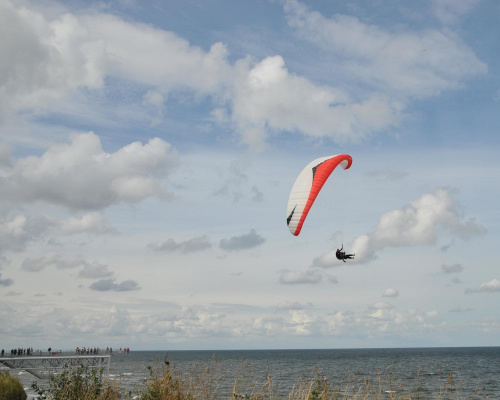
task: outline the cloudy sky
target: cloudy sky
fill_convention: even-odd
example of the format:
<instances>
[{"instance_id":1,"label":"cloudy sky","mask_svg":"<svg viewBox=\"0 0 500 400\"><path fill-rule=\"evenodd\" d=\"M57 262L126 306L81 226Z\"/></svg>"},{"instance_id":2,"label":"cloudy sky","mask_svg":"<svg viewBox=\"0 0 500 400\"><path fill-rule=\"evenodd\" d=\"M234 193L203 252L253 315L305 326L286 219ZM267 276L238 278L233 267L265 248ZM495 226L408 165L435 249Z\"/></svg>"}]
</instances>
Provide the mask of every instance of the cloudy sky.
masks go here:
<instances>
[{"instance_id":1,"label":"cloudy sky","mask_svg":"<svg viewBox=\"0 0 500 400\"><path fill-rule=\"evenodd\" d=\"M0 347L73 348L77 346L128 347L132 349L221 349L464 346L500 345L500 214L498 206L500 195L500 52L499 3L495 0L352 1L288 0L151 0L50 1L0 0ZM290 190L301 169L313 159L346 152L354 158L351 169L334 171L297 238L286 227L286 208ZM347 263L338 262L331 252L342 245L357 258Z\"/></svg>"}]
</instances>

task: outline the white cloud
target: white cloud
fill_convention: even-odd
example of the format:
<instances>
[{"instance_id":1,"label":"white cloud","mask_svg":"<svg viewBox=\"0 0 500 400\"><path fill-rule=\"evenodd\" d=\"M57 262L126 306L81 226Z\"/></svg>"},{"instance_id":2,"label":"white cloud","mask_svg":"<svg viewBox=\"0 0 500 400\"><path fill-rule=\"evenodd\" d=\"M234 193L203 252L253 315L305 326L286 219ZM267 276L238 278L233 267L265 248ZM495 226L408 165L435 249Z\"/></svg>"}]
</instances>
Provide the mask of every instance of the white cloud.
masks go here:
<instances>
[{"instance_id":1,"label":"white cloud","mask_svg":"<svg viewBox=\"0 0 500 400\"><path fill-rule=\"evenodd\" d=\"M312 266L325 269L330 267L339 266L343 265L343 261L337 259L335 250L333 250L313 259Z\"/></svg>"},{"instance_id":2,"label":"white cloud","mask_svg":"<svg viewBox=\"0 0 500 400\"><path fill-rule=\"evenodd\" d=\"M283 57L278 55L263 60L252 67L243 62L236 66L242 70L240 79L236 83L232 118L243 138L244 143L257 148L263 147L269 131L297 131L313 137L330 137L338 142L359 142L370 133L397 123L394 111L385 99L375 96L369 98L361 102L354 102L340 89L316 85L307 79L291 73L286 69Z\"/></svg>"},{"instance_id":3,"label":"white cloud","mask_svg":"<svg viewBox=\"0 0 500 400\"><path fill-rule=\"evenodd\" d=\"M228 239L221 239L219 244L220 248L226 251L236 251L248 249L256 247L264 243L265 239L254 230L256 229L252 229L248 234L244 234L239 236L234 236Z\"/></svg>"},{"instance_id":4,"label":"white cloud","mask_svg":"<svg viewBox=\"0 0 500 400\"><path fill-rule=\"evenodd\" d=\"M467 288L466 293L470 293L474 292L479 293L489 293L500 292L500 280L495 278L489 281L483 283L478 287L474 289L468 289Z\"/></svg>"},{"instance_id":5,"label":"white cloud","mask_svg":"<svg viewBox=\"0 0 500 400\"><path fill-rule=\"evenodd\" d=\"M80 26L76 18L70 14L66 14L56 21L50 22L41 14L9 1L1 1L0 6L0 52L3 59L10 62L1 64L0 77L0 102L2 113L8 110L35 109L44 109L64 98L67 92L81 86L92 88L100 88L104 76L97 66L104 65L104 46L100 40L84 40L89 33Z\"/></svg>"},{"instance_id":6,"label":"white cloud","mask_svg":"<svg viewBox=\"0 0 500 400\"><path fill-rule=\"evenodd\" d=\"M454 24L458 22L461 17L469 12L478 4L480 0L463 0L459 1L453 0L432 0L432 9L436 16L442 23L447 24Z\"/></svg>"},{"instance_id":7,"label":"white cloud","mask_svg":"<svg viewBox=\"0 0 500 400\"><path fill-rule=\"evenodd\" d=\"M262 345L263 341L278 344L307 336L316 341L323 336L329 338L335 336L341 341L352 337L352 332L357 332L357 336L364 338L389 332L393 335L403 334L407 337L418 339L426 332L436 332L438 325L437 315L434 311L406 310L397 312L391 309L364 310L359 312L339 311L320 313L311 304L291 303L282 303L283 307L276 310L275 306L267 310L256 307L244 307L228 305L197 305L183 307L175 303L161 302L154 302L141 309L130 307L126 310L118 306L106 307L106 303L96 302L99 306L93 309L74 308L70 309L46 307L35 303L26 307L12 303L5 304L12 314L26 317L16 326L9 325L0 327L3 335L10 335L16 332L33 332L34 328L41 336L49 335L63 346L74 346L74 334L90 339L109 338L115 334L131 337L139 344L147 338L151 343L161 343L167 340L173 345L181 348L205 339L209 345L226 343L237 339L242 343ZM118 284L112 280L103 280L96 283L93 290L109 291L118 290ZM7 313L4 306L0 311L0 319L4 318ZM224 312L219 311L223 306Z\"/></svg>"},{"instance_id":8,"label":"white cloud","mask_svg":"<svg viewBox=\"0 0 500 400\"><path fill-rule=\"evenodd\" d=\"M489 317L483 318L480 320L474 323L474 326L483 332L490 334L497 335L500 333L500 319L494 316L495 317Z\"/></svg>"},{"instance_id":9,"label":"white cloud","mask_svg":"<svg viewBox=\"0 0 500 400\"><path fill-rule=\"evenodd\" d=\"M340 143L359 142L372 133L398 124L404 105L400 100L388 100L397 97L405 99L409 96L427 96L458 85L464 78L485 72L486 68L458 38L436 31L409 33L396 35L373 26L369 26L352 17L339 16L329 19L309 10L299 2L287 0L285 7L289 23L317 44L342 57L346 69L366 82L377 82L379 90L373 90L360 98L354 98L343 89L318 84L288 71L283 56L275 55L256 62L249 58L241 59L231 66L227 60L227 48L221 43L214 43L207 52L175 34L145 24L128 22L114 15L96 13L84 15L67 13L54 18L16 6L7 1L2 3L4 19L2 34L2 56L10 60L2 74L0 102L4 111L51 110L71 93L81 88L100 89L105 85L106 76L133 82L144 90L143 101L145 106L154 106L158 111L154 124L161 120L163 103L171 91L183 91L198 97L210 96L216 115L226 115L224 121L234 124L244 143L255 148L263 148L269 134L282 131L296 131L315 138L328 137ZM131 195L129 188L120 185L116 189Z\"/></svg>"},{"instance_id":10,"label":"white cloud","mask_svg":"<svg viewBox=\"0 0 500 400\"><path fill-rule=\"evenodd\" d=\"M106 220L102 213L98 212L87 212L77 216L71 217L65 220L62 220L59 227L60 231L65 234L71 234L85 232L97 234L102 233L113 232L107 226Z\"/></svg>"},{"instance_id":11,"label":"white cloud","mask_svg":"<svg viewBox=\"0 0 500 400\"><path fill-rule=\"evenodd\" d=\"M385 248L393 247L435 244L439 233L443 230L451 235L466 239L472 236L485 233L485 228L475 222L474 217L464 221L462 215L458 213L456 205L449 192L443 189L439 189L433 194L424 194L419 199L412 201L408 207L387 212L381 216L375 231L370 234L362 235L355 239L349 252L355 254L355 258L350 263L363 263L376 258L376 252ZM336 259L335 249L314 259L312 265L316 267L327 268L339 265L340 261Z\"/></svg>"},{"instance_id":12,"label":"white cloud","mask_svg":"<svg viewBox=\"0 0 500 400\"><path fill-rule=\"evenodd\" d=\"M86 234L104 234L113 233L115 230L108 228L104 217L100 212L87 212L65 219L58 219L42 215L38 216L27 216L20 214L4 219L0 219L0 254L7 251L20 252L25 250L29 243L42 242L48 239L49 242L58 242L58 238L64 238L69 235Z\"/></svg>"},{"instance_id":13,"label":"white cloud","mask_svg":"<svg viewBox=\"0 0 500 400\"><path fill-rule=\"evenodd\" d=\"M387 95L396 96L404 101L412 97L425 97L437 94L443 90L455 88L465 79L475 75L486 74L487 66L478 59L470 48L451 32L433 30L400 32L396 33L377 26L364 23L355 17L337 14L328 19L319 13L310 10L303 4L295 0L286 0L285 5L289 25L294 28L306 39L316 44L334 56L343 72L353 76Z\"/></svg>"},{"instance_id":14,"label":"white cloud","mask_svg":"<svg viewBox=\"0 0 500 400\"><path fill-rule=\"evenodd\" d=\"M44 216L34 217L28 217L20 214L5 220L0 219L0 254L6 251L12 251L19 252L24 250L29 243L39 240L55 223L53 220Z\"/></svg>"},{"instance_id":15,"label":"white cloud","mask_svg":"<svg viewBox=\"0 0 500 400\"><path fill-rule=\"evenodd\" d=\"M424 194L419 199L412 201L410 206L403 209L390 211L382 215L374 232L368 235L363 235L355 239L350 251L356 254L355 262L363 262L374 258L378 250L389 247L393 247L432 244L436 242L440 230L444 230L450 234L465 239L471 236L484 233L485 229L472 218L464 221L462 216L457 212L455 203L449 192L443 189L439 189L433 194Z\"/></svg>"},{"instance_id":16,"label":"white cloud","mask_svg":"<svg viewBox=\"0 0 500 400\"><path fill-rule=\"evenodd\" d=\"M136 203L149 196L156 196L166 199L170 195L155 176L164 175L177 164L177 156L169 144L158 138L152 139L144 145L139 142L132 143L113 153L107 153L103 151L99 137L92 132L75 135L70 144L52 145L41 157L31 156L19 160L0 177L0 191L7 194L2 200L13 204L40 202L57 205L76 210L101 209L117 203ZM98 214L87 214L85 218L79 222L75 220L73 224L100 224ZM71 223L67 220L66 229L71 229Z\"/></svg>"},{"instance_id":17,"label":"white cloud","mask_svg":"<svg viewBox=\"0 0 500 400\"><path fill-rule=\"evenodd\" d=\"M397 147L403 153L393 154L391 147L399 138L375 140L374 136L400 124L406 110L420 114L417 125L428 125L428 102L411 102L460 85L487 70L469 47L478 45L469 34L465 45L457 31L415 29L423 20L407 20L388 9L363 21L364 4L349 4L354 17L332 15L339 5L323 4L324 16L300 9L300 3L289 2L287 12L298 36L272 18L262 26L269 47L250 39L251 46L241 46L241 31L217 31L215 36L228 39L228 47L196 32L185 33L193 42L158 27L169 25L168 18L152 25L147 5L143 14L100 4L0 0L0 124L9 144L0 144L0 293L3 297L0 321L16 320L16 326L0 324L0 337L32 337L34 347L49 339L71 349L77 336L88 343L116 343L127 337L131 346L157 348L164 342L178 348L273 347L326 346L333 341L340 347L399 345L439 345L443 338L453 337L457 346L471 340L487 342L493 340L476 334L477 313L442 314L461 302L449 298L459 292L457 284L439 292L449 300L432 305L434 284L423 301L405 281L403 300L399 295L401 272L411 266L413 283L425 286L434 268L448 284L457 275L470 282L462 266L473 263L480 277L496 276L485 259L495 244L494 181L495 151L462 157L460 150L447 151L439 173L431 178L412 172L410 183L405 172L389 171L383 164L404 158L403 171L441 159L439 142L434 153L405 154L405 139ZM325 148L322 138L345 143L369 139L382 165L363 177L363 170L373 164L369 155L362 163L355 191L364 192L373 183L384 193L362 208L363 193L347 208L361 210L358 219L370 223L364 232L355 224L356 243L345 246L357 255L354 264L376 258L384 250L391 253L378 274L365 270L361 275L330 253L316 259L313 265L325 268L341 264L342 285L331 287L337 280L323 269L294 269L325 243L310 236L296 246L281 240L279 206L287 196L285 180L290 161ZM414 269L422 253L484 231L464 210L477 210L492 232L481 241L481 254L467 252L465 246L453 246L453 254L435 253L431 262ZM459 207L450 192L405 198L397 205L406 185L414 190L442 183L461 187L468 209ZM255 158L241 154L228 156L235 141L222 135L236 135L252 147L272 146L272 151ZM446 106L467 107L467 97L458 103L451 97L439 104L438 126L462 139L455 144L461 147L468 136L445 125ZM187 268L180 268L161 281L165 260L198 250ZM144 140L147 130L180 146L185 160L182 175L166 176L178 162L170 145L161 139ZM66 127L85 129L92 127L104 135L76 134L66 140ZM498 282L477 280L477 291L498 293ZM169 198L174 187L183 199L167 207L158 200ZM476 310L487 316L487 296L474 299ZM481 322L481 328L498 334L498 320ZM456 166L471 157L478 160L465 171ZM275 3L262 2L262 10L280 13ZM139 281L135 272L140 264L148 267ZM421 18L433 10L412 8ZM416 246L409 252L389 249L399 246ZM114 232L112 227L119 227L122 235L96 236ZM128 136L142 140L126 147ZM391 202L385 213L377 208L386 201ZM235 19L239 29L254 29ZM448 13L461 14L448 2ZM100 13L107 9L121 14L114 16ZM202 234L218 232L216 241ZM480 146L482 134L478 131L474 141ZM207 265L214 274L204 280ZM211 196L215 192L235 201ZM478 86L470 86L470 100ZM417 305L423 311L403 309ZM251 48L253 55L239 59ZM426 19L422 27L437 23ZM161 302L167 297L180 303ZM176 24L180 32L190 27ZM208 154L205 146L218 148Z\"/></svg>"},{"instance_id":18,"label":"white cloud","mask_svg":"<svg viewBox=\"0 0 500 400\"><path fill-rule=\"evenodd\" d=\"M155 28L149 25L137 23L131 23L114 16L105 14L83 16L79 22L87 29L93 40L101 40L106 44L109 72L111 74L144 84L157 86L166 92L170 90L188 88L200 94L219 94L223 92L225 83L232 75L231 69L226 60L227 48L221 43L214 43L208 52L204 52L201 48L190 45L188 41L174 33Z\"/></svg>"},{"instance_id":19,"label":"white cloud","mask_svg":"<svg viewBox=\"0 0 500 400\"><path fill-rule=\"evenodd\" d=\"M309 269L305 271L301 271L291 270L285 269L280 272L280 276L279 281L283 284L316 284L322 281L323 275L321 271L313 269Z\"/></svg>"},{"instance_id":20,"label":"white cloud","mask_svg":"<svg viewBox=\"0 0 500 400\"><path fill-rule=\"evenodd\" d=\"M188 88L198 94L223 93L224 82L231 76L231 70L226 61L227 50L223 44L215 43L207 53L171 32L164 31L145 24L127 22L115 16L104 14L75 15L67 12L59 16L50 17L8 1L1 1L0 50L3 59L10 59L9 63L1 63L0 84L4 89L0 94L1 110L37 110L49 109L56 105L71 91L83 87L97 89L102 87L106 76L113 76L133 81L143 85L156 86L166 93L170 90Z\"/></svg>"}]
</instances>

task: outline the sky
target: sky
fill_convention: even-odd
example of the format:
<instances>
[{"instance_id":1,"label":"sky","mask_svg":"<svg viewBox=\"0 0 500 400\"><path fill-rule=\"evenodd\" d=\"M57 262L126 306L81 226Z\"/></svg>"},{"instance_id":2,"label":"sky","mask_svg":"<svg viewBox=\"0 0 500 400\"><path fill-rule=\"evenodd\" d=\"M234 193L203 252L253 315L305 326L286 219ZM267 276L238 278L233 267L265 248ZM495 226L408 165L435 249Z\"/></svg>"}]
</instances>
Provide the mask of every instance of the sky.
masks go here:
<instances>
[{"instance_id":1,"label":"sky","mask_svg":"<svg viewBox=\"0 0 500 400\"><path fill-rule=\"evenodd\" d=\"M58 1L0 0L0 348L71 349L78 347L128 347L132 350L366 348L500 345L500 214L499 210L500 142L500 3L494 0L423 0L419 2L343 0L172 0ZM291 235L285 222L289 193L300 171L315 158L345 153L353 156L350 170L336 169L325 184L298 237ZM341 245L356 257L345 264L335 258L334 253Z\"/></svg>"}]
</instances>

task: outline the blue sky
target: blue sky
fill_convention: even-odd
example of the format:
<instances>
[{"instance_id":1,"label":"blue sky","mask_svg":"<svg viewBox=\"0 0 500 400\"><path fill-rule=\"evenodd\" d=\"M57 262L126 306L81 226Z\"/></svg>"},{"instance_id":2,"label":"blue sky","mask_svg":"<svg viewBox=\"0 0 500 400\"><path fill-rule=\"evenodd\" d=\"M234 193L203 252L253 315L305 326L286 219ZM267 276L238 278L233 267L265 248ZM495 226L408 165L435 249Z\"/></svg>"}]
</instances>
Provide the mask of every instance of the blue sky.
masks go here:
<instances>
[{"instance_id":1,"label":"blue sky","mask_svg":"<svg viewBox=\"0 0 500 400\"><path fill-rule=\"evenodd\" d=\"M500 330L498 254L499 224L498 200L500 103L498 3L486 0L433 0L409 3L394 1L133 1L0 1L0 347L71 348L78 346L125 347L136 349L331 348L499 345ZM298 237L291 236L285 223L287 199L296 176L314 158L347 152L354 158L351 169L335 171L325 186ZM331 256L342 243L357 259L345 264Z\"/></svg>"}]
</instances>

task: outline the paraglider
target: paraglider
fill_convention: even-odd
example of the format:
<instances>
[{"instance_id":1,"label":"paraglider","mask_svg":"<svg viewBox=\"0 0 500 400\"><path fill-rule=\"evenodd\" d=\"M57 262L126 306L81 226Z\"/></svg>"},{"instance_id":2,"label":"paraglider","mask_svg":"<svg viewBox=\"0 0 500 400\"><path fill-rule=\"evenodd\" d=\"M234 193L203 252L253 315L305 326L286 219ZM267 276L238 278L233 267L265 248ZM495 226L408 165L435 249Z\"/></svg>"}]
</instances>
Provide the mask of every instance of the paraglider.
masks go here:
<instances>
[{"instance_id":1,"label":"paraglider","mask_svg":"<svg viewBox=\"0 0 500 400\"><path fill-rule=\"evenodd\" d=\"M336 252L336 258L343 261L343 262L347 262L344 260L349 259L354 259L355 254L346 254L344 250L343 252L343 243L341 249L337 249Z\"/></svg>"},{"instance_id":2,"label":"paraglider","mask_svg":"<svg viewBox=\"0 0 500 400\"><path fill-rule=\"evenodd\" d=\"M336 155L319 158L309 163L299 174L292 188L289 198L287 208L287 224L290 231L295 237L299 235L309 212L323 186L337 166L339 165L344 169L349 169L352 163L352 157L347 154ZM343 245L342 249L338 250L337 257L345 262L345 259L352 259L354 255L342 253Z\"/></svg>"}]
</instances>

